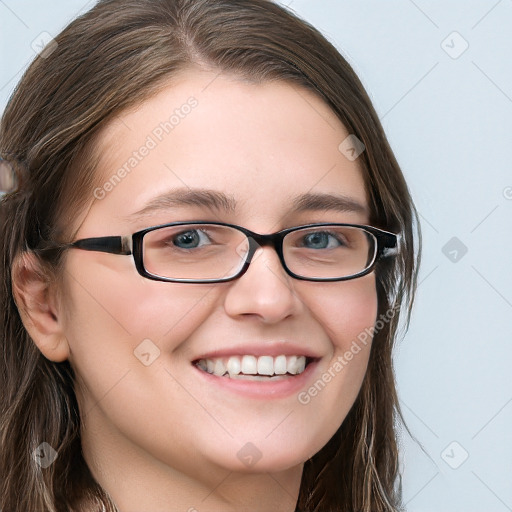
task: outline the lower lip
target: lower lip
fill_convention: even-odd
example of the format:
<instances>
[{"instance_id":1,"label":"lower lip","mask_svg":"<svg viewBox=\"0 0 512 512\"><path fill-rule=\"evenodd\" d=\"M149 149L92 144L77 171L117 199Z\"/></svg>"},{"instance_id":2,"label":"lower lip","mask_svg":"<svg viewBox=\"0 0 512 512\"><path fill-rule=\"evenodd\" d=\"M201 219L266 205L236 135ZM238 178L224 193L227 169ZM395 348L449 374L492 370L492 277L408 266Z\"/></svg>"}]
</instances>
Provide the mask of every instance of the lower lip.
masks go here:
<instances>
[{"instance_id":1,"label":"lower lip","mask_svg":"<svg viewBox=\"0 0 512 512\"><path fill-rule=\"evenodd\" d=\"M216 385L228 391L247 397L270 400L284 398L297 393L302 389L306 387L317 366L318 361L311 361L301 374L284 378L281 380L269 380L268 382L261 380L256 381L251 380L233 379L226 377L217 376L206 372L193 365L196 372L206 381L208 385Z\"/></svg>"}]
</instances>

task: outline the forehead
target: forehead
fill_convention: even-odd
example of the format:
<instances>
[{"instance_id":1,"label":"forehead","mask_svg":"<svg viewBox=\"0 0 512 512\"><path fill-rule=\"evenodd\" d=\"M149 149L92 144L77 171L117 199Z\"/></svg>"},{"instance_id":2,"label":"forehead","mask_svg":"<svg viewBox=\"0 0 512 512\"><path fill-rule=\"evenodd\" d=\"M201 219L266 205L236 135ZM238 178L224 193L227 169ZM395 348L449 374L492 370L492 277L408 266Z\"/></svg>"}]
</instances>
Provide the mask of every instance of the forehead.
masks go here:
<instances>
[{"instance_id":1,"label":"forehead","mask_svg":"<svg viewBox=\"0 0 512 512\"><path fill-rule=\"evenodd\" d=\"M105 198L93 205L92 211L108 209L115 218L123 218L142 209L157 196L174 189L202 189L217 190L234 198L238 209L237 215L246 217L279 215L297 197L309 192L320 194L341 194L366 206L364 181L358 163L345 158L339 147L349 134L329 106L309 90L284 82L247 83L236 77L199 70L190 70L182 73L157 94L134 109L115 118L102 132L98 142L100 154L99 183L106 190Z\"/></svg>"}]
</instances>

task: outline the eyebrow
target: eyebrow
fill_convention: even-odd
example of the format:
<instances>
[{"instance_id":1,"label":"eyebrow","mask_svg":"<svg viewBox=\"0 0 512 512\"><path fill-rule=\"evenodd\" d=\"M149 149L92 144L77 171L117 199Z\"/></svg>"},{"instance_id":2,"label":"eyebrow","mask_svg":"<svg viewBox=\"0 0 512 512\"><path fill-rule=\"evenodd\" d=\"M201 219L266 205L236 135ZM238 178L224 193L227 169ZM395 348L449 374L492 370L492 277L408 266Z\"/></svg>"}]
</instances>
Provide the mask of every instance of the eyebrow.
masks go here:
<instances>
[{"instance_id":1,"label":"eyebrow","mask_svg":"<svg viewBox=\"0 0 512 512\"><path fill-rule=\"evenodd\" d=\"M194 206L205 207L214 210L225 211L233 213L236 209L236 202L234 198L218 191L203 189L198 189L180 188L165 193L156 197L150 201L141 209L129 216L134 217L147 215L155 212L183 206Z\"/></svg>"},{"instance_id":2,"label":"eyebrow","mask_svg":"<svg viewBox=\"0 0 512 512\"><path fill-rule=\"evenodd\" d=\"M185 206L197 206L230 213L236 212L237 203L233 196L227 195L223 192L207 189L198 189L180 188L167 192L152 199L142 208L129 216L129 218L143 216L160 211ZM328 211L347 212L367 214L369 209L355 199L342 195L322 193L306 193L294 198L289 213L296 213L312 211Z\"/></svg>"},{"instance_id":3,"label":"eyebrow","mask_svg":"<svg viewBox=\"0 0 512 512\"><path fill-rule=\"evenodd\" d=\"M318 211L330 211L347 212L367 214L369 209L356 200L347 196L322 193L309 193L298 196L293 203L293 212Z\"/></svg>"}]
</instances>

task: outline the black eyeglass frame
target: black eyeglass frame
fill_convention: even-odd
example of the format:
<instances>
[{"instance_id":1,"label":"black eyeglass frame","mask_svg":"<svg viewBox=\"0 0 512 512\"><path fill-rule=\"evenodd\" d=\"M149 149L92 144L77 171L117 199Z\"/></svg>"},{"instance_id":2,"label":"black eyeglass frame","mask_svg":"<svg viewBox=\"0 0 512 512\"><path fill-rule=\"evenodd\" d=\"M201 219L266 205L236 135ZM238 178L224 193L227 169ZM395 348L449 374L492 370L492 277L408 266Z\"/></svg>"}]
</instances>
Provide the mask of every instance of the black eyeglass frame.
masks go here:
<instances>
[{"instance_id":1,"label":"black eyeglass frame","mask_svg":"<svg viewBox=\"0 0 512 512\"><path fill-rule=\"evenodd\" d=\"M229 282L239 278L247 271L254 255L259 247L273 246L285 271L292 277L299 280L321 282L345 281L364 276L372 272L377 262L382 257L397 254L399 235L368 225L340 223L328 223L310 224L292 227L270 234L259 234L242 227L227 223L207 221L181 221L150 227L136 232L131 235L98 237L81 239L66 245L65 248L74 248L120 255L133 255L136 268L139 274L144 277L155 281L198 284L217 283ZM153 274L147 271L144 265L143 246L143 238L148 233L159 229L182 225L212 225L229 227L240 231L248 238L249 248L243 265L236 275L225 278L211 279L195 279L169 278ZM296 274L287 267L283 252L283 240L289 233L303 229L329 226L361 228L376 239L376 247L372 263L362 271L353 275L336 278L310 278Z\"/></svg>"}]
</instances>

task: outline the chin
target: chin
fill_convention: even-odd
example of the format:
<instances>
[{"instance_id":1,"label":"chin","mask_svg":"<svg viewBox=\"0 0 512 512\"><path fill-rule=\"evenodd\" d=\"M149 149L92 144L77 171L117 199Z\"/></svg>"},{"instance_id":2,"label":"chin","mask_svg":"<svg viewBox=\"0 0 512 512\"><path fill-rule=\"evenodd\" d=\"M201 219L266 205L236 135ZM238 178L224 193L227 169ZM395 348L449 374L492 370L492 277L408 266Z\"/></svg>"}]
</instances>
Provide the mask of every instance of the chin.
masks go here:
<instances>
[{"instance_id":1,"label":"chin","mask_svg":"<svg viewBox=\"0 0 512 512\"><path fill-rule=\"evenodd\" d=\"M298 441L289 438L287 443L280 442L278 446L268 442L264 445L256 442L237 443L233 450L234 457L225 451L216 458L210 452L210 457L214 463L229 471L247 474L270 473L285 471L295 467L301 466L314 453L321 448L317 447L297 449Z\"/></svg>"}]
</instances>

